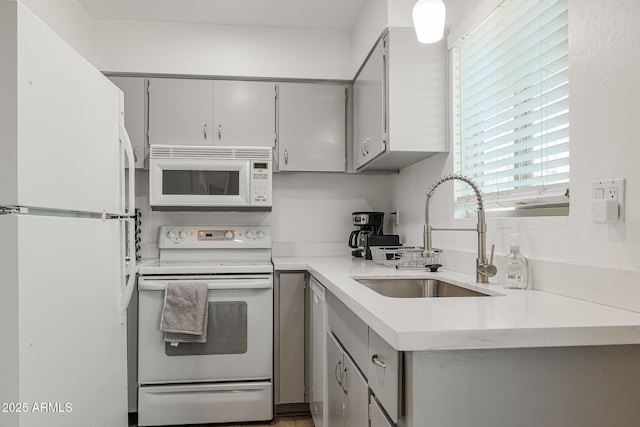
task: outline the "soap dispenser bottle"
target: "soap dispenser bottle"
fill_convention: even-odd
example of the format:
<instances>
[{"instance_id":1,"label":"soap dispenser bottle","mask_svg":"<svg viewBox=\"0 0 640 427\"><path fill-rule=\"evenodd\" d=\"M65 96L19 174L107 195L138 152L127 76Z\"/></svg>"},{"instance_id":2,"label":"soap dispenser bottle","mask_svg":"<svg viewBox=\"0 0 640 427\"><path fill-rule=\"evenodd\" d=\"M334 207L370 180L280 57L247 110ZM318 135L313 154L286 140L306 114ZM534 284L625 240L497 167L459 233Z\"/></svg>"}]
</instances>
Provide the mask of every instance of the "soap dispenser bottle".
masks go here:
<instances>
[{"instance_id":1,"label":"soap dispenser bottle","mask_svg":"<svg viewBox=\"0 0 640 427\"><path fill-rule=\"evenodd\" d=\"M504 287L514 289L526 289L528 285L529 271L527 258L520 253L520 249L518 245L510 245L510 252L503 260L504 282Z\"/></svg>"}]
</instances>

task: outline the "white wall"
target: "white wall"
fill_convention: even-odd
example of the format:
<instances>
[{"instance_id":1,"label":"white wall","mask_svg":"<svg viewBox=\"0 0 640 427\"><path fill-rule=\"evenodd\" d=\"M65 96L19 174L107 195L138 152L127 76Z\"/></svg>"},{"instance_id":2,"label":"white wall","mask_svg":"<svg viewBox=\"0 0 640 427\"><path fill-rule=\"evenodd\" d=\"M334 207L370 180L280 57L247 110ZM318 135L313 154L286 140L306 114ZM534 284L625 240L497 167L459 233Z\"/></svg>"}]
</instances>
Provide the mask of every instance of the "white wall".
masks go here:
<instances>
[{"instance_id":1,"label":"white wall","mask_svg":"<svg viewBox=\"0 0 640 427\"><path fill-rule=\"evenodd\" d=\"M352 79L350 68L351 58L350 33L342 31L333 31L256 27L248 27L137 21L95 20L95 64L103 71L256 77L328 79Z\"/></svg>"},{"instance_id":2,"label":"white wall","mask_svg":"<svg viewBox=\"0 0 640 427\"><path fill-rule=\"evenodd\" d=\"M352 78L356 74L371 49L384 29L387 27L388 19L387 0L366 0L361 11L361 13L355 25L351 34L351 58Z\"/></svg>"},{"instance_id":3,"label":"white wall","mask_svg":"<svg viewBox=\"0 0 640 427\"><path fill-rule=\"evenodd\" d=\"M366 0L364 4L359 17L351 33L352 43L352 71L354 76L364 61L367 55L383 31L388 27L413 27L411 13L415 0Z\"/></svg>"},{"instance_id":4,"label":"white wall","mask_svg":"<svg viewBox=\"0 0 640 427\"><path fill-rule=\"evenodd\" d=\"M108 20L95 20L95 63L102 71L148 73L279 78L337 79L351 80L353 76L351 68L351 36L350 32L294 29ZM151 212L148 207L148 173L138 172L138 204L143 210L142 252L145 257L157 255L158 226L162 224L267 224L272 226L275 254L285 255L306 254L348 254L347 238L352 229L351 212L359 210L381 210L389 213L391 194L391 179L387 176L361 176L341 174L275 174L274 179L273 213L249 213Z\"/></svg>"},{"instance_id":5,"label":"white wall","mask_svg":"<svg viewBox=\"0 0 640 427\"><path fill-rule=\"evenodd\" d=\"M638 50L640 39L637 23L640 19L640 3L632 0L569 0L571 168L571 192L570 213L568 217L488 219L488 243L496 243L496 252L501 255L508 251L508 235L513 232L519 232L521 251L534 260L533 274L536 288L632 309L640 311L640 171L637 164L640 159L640 97L640 56ZM402 170L395 183L396 195L394 204L400 212L400 234L408 243L422 243L421 227L424 222L424 192L436 178L452 171L451 155L439 155ZM591 181L609 178L627 178L625 224L595 224L590 219ZM475 256L475 234L435 232L433 245L451 250L445 259L471 273ZM430 218L433 226L475 226L475 221L453 220L453 199L451 182L438 187L431 204ZM456 251L468 251L463 264L456 261Z\"/></svg>"},{"instance_id":6,"label":"white wall","mask_svg":"<svg viewBox=\"0 0 640 427\"><path fill-rule=\"evenodd\" d=\"M272 227L274 246L274 255L285 256L320 255L346 255L350 253L347 243L349 234L354 228L351 221L351 213L355 211L379 211L390 212L391 192L392 188L389 176L381 175L362 175L330 173L274 173L273 190L273 209L271 213L203 212L157 212L149 210L148 191L148 171L138 171L136 175L137 198L136 205L142 209L142 257L157 257L158 229L159 225L199 225L203 224L222 225L231 224L268 225Z\"/></svg>"},{"instance_id":7,"label":"white wall","mask_svg":"<svg viewBox=\"0 0 640 427\"><path fill-rule=\"evenodd\" d=\"M369 52L382 32L388 27L413 28L412 13L413 6L417 0L366 0L361 11L359 18L350 34L352 39L351 46L352 66L353 76L357 72ZM483 9L494 6L498 0L445 0L446 6L446 26L450 27L468 15L470 10Z\"/></svg>"},{"instance_id":8,"label":"white wall","mask_svg":"<svg viewBox=\"0 0 640 427\"><path fill-rule=\"evenodd\" d=\"M88 60L93 63L93 21L87 14L82 6L75 0L19 0L26 6L69 44Z\"/></svg>"},{"instance_id":9,"label":"white wall","mask_svg":"<svg viewBox=\"0 0 640 427\"><path fill-rule=\"evenodd\" d=\"M349 32L257 27L239 27L210 25L108 20L97 20L95 24L95 63L102 71L150 73L283 78L338 79L350 80L353 76L351 68L351 36ZM138 204L143 210L142 252L145 257L157 255L158 226L164 224L267 224L273 226L274 254L287 255L319 254L348 254L347 238L352 229L351 212L359 210L381 210L389 213L391 194L391 179L387 176L361 176L341 174L275 174L274 179L273 213L248 213L152 212L148 207L148 173L138 172Z\"/></svg>"}]
</instances>

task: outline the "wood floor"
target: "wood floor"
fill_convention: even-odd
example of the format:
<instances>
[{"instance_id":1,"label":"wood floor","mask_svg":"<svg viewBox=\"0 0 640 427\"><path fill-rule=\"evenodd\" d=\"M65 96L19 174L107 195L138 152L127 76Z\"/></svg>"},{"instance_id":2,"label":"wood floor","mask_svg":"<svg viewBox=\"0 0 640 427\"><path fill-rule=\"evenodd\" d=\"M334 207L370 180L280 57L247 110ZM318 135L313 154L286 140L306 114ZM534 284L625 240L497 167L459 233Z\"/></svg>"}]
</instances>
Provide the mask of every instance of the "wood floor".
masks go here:
<instances>
[{"instance_id":1,"label":"wood floor","mask_svg":"<svg viewBox=\"0 0 640 427\"><path fill-rule=\"evenodd\" d=\"M277 427L314 427L311 417L278 417L271 425ZM260 426L264 427L266 424L241 424L239 425L235 425L232 427L249 427Z\"/></svg>"},{"instance_id":2,"label":"wood floor","mask_svg":"<svg viewBox=\"0 0 640 427\"><path fill-rule=\"evenodd\" d=\"M267 426L282 427L314 427L311 417L281 417L276 418L273 423L239 424L218 424L202 425L198 425L198 427L221 427L225 426L234 427L263 427ZM130 427L136 427L136 424L131 424Z\"/></svg>"}]
</instances>

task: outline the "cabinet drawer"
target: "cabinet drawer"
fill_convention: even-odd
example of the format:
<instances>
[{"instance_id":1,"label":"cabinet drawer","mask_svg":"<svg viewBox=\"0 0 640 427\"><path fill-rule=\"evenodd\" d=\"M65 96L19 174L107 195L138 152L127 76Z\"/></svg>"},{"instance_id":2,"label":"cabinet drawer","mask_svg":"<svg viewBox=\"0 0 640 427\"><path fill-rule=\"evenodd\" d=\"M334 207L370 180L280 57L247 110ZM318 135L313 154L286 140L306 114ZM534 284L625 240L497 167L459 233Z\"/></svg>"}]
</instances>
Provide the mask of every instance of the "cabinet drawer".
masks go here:
<instances>
[{"instance_id":1,"label":"cabinet drawer","mask_svg":"<svg viewBox=\"0 0 640 427\"><path fill-rule=\"evenodd\" d=\"M395 426L388 418L380 406L378 401L375 396L371 395L370 414L370 418L371 422L370 427L393 427Z\"/></svg>"},{"instance_id":2,"label":"cabinet drawer","mask_svg":"<svg viewBox=\"0 0 640 427\"><path fill-rule=\"evenodd\" d=\"M399 414L401 390L401 354L393 348L377 334L373 330L369 329L368 348L367 376L369 385L375 395L392 420L397 424Z\"/></svg>"},{"instance_id":3,"label":"cabinet drawer","mask_svg":"<svg viewBox=\"0 0 640 427\"><path fill-rule=\"evenodd\" d=\"M335 334L340 343L356 364L366 374L366 369L368 357L368 326L330 292L327 292L328 311L327 309L329 329Z\"/></svg>"}]
</instances>

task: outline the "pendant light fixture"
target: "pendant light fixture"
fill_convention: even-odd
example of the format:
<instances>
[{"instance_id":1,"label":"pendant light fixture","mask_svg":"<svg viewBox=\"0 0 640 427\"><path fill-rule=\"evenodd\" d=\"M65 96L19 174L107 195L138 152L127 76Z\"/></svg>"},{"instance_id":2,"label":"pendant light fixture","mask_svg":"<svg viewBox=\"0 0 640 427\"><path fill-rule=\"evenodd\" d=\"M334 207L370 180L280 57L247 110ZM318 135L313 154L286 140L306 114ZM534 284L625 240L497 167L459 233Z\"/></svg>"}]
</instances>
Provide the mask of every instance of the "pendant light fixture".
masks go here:
<instances>
[{"instance_id":1,"label":"pendant light fixture","mask_svg":"<svg viewBox=\"0 0 640 427\"><path fill-rule=\"evenodd\" d=\"M418 0L415 4L412 11L413 21L417 37L420 43L433 43L442 39L444 32L446 9L443 0Z\"/></svg>"}]
</instances>

